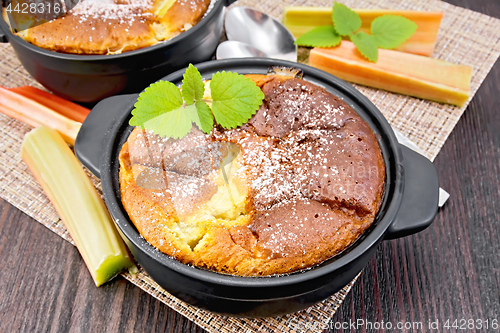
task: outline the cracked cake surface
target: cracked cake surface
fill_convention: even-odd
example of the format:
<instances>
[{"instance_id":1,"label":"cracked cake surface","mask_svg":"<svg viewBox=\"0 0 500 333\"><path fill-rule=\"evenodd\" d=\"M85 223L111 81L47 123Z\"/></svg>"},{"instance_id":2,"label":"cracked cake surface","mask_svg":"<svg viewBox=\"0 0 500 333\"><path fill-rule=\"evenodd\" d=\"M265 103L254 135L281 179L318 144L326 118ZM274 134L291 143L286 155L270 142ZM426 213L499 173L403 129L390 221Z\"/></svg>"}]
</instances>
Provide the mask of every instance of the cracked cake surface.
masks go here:
<instances>
[{"instance_id":1,"label":"cracked cake surface","mask_svg":"<svg viewBox=\"0 0 500 333\"><path fill-rule=\"evenodd\" d=\"M246 276L285 274L313 266L340 253L355 241L373 222L380 206L384 188L385 168L380 149L374 134L366 123L344 102L324 89L304 80L274 75L248 75L264 92L265 98L260 108L249 122L238 128L230 130L214 129L210 135L205 135L195 127L182 139L163 138L135 127L119 155L121 196L123 205L141 235L158 249L184 263L223 273Z\"/></svg>"},{"instance_id":2,"label":"cracked cake surface","mask_svg":"<svg viewBox=\"0 0 500 333\"><path fill-rule=\"evenodd\" d=\"M189 29L199 22L209 7L210 0L82 0L65 15L40 25L35 26L17 33L20 37L33 44L42 48L57 52L79 54L117 54L147 47L176 36Z\"/></svg>"}]
</instances>

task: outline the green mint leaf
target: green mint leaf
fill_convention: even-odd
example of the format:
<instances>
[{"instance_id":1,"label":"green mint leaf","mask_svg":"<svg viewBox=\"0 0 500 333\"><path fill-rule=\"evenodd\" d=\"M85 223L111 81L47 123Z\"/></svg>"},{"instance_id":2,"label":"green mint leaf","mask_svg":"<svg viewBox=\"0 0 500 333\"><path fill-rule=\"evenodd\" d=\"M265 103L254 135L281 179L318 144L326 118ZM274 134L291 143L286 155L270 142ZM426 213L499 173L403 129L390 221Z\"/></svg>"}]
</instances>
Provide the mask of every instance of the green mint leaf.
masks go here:
<instances>
[{"instance_id":1,"label":"green mint leaf","mask_svg":"<svg viewBox=\"0 0 500 333\"><path fill-rule=\"evenodd\" d=\"M185 107L185 111L188 117L191 121L191 122L196 124L196 125L200 130L202 127L201 122L195 104L192 104Z\"/></svg>"},{"instance_id":2,"label":"green mint leaf","mask_svg":"<svg viewBox=\"0 0 500 333\"><path fill-rule=\"evenodd\" d=\"M357 13L341 3L335 2L333 6L332 13L332 19L334 27L338 34L342 36L347 36L355 32L360 29L361 25L361 19Z\"/></svg>"},{"instance_id":3,"label":"green mint leaf","mask_svg":"<svg viewBox=\"0 0 500 333\"><path fill-rule=\"evenodd\" d=\"M351 40L355 45L361 54L371 62L376 62L378 59L378 49L376 40L373 36L363 32L359 32L350 36Z\"/></svg>"},{"instance_id":4,"label":"green mint leaf","mask_svg":"<svg viewBox=\"0 0 500 333\"><path fill-rule=\"evenodd\" d=\"M198 127L201 130L206 134L209 134L213 128L214 120L210 106L206 102L198 101L193 105L192 105L187 108L194 107L194 112L189 109L189 114L191 119Z\"/></svg>"},{"instance_id":5,"label":"green mint leaf","mask_svg":"<svg viewBox=\"0 0 500 333\"><path fill-rule=\"evenodd\" d=\"M319 47L333 47L338 45L341 41L341 36L334 30L333 26L327 25L329 26L322 26L315 28L301 36L296 40L295 44L300 46Z\"/></svg>"},{"instance_id":6,"label":"green mint leaf","mask_svg":"<svg viewBox=\"0 0 500 333\"><path fill-rule=\"evenodd\" d=\"M198 128L208 135L213 127L214 119L210 107L207 103L200 101L204 97L205 85L201 75L197 68L190 64L187 69L183 77L182 94L187 105L186 110L187 113L192 122L196 124Z\"/></svg>"},{"instance_id":7,"label":"green mint leaf","mask_svg":"<svg viewBox=\"0 0 500 333\"><path fill-rule=\"evenodd\" d=\"M214 123L214 117L211 110L210 106L207 103L203 102L196 102L196 106L198 117L199 117L201 126L199 127L204 133L209 134L211 131L213 127Z\"/></svg>"},{"instance_id":8,"label":"green mint leaf","mask_svg":"<svg viewBox=\"0 0 500 333\"><path fill-rule=\"evenodd\" d=\"M133 111L129 124L153 132L158 135L178 139L183 137L189 133L194 123L206 134L210 133L214 124L214 118L224 128L236 128L249 120L261 105L264 95L258 86L253 81L235 73L227 72L219 72L215 74L210 82L210 87L212 99L212 109L203 99L205 88L201 75L195 67L190 65L183 77L182 94L177 86L170 82L160 81L153 84L140 94Z\"/></svg>"},{"instance_id":9,"label":"green mint leaf","mask_svg":"<svg viewBox=\"0 0 500 333\"><path fill-rule=\"evenodd\" d=\"M376 41L378 47L388 49L396 48L397 47L404 42L414 34L418 27L415 23L405 17L393 15L385 15L378 17L372 21L371 28L371 32Z\"/></svg>"},{"instance_id":10,"label":"green mint leaf","mask_svg":"<svg viewBox=\"0 0 500 333\"><path fill-rule=\"evenodd\" d=\"M135 104L135 108L131 111L133 116L128 123L132 126L137 126L141 128L150 130L152 129L144 126L149 121L158 117L167 112L180 108L183 104L182 96L177 86L170 82L166 81L159 81L154 83L147 88L139 95L138 100Z\"/></svg>"},{"instance_id":11,"label":"green mint leaf","mask_svg":"<svg viewBox=\"0 0 500 333\"><path fill-rule=\"evenodd\" d=\"M210 82L211 96L213 101L212 106L212 111L218 124L227 129L237 127L248 121L255 113L263 102L264 95L260 88L251 80L246 78L242 75L235 73L222 71L215 74Z\"/></svg>"},{"instance_id":12,"label":"green mint leaf","mask_svg":"<svg viewBox=\"0 0 500 333\"><path fill-rule=\"evenodd\" d=\"M191 131L192 125L192 121L186 109L192 106L188 106L187 108L181 107L162 114L145 122L143 126L146 130L151 131L158 135L167 137L171 137L175 139L179 139L187 135Z\"/></svg>"},{"instance_id":13,"label":"green mint leaf","mask_svg":"<svg viewBox=\"0 0 500 333\"><path fill-rule=\"evenodd\" d=\"M187 69L183 76L182 93L183 98L187 105L191 105L197 100L202 99L204 94L204 85L202 77L198 69L191 64L190 63Z\"/></svg>"}]
</instances>

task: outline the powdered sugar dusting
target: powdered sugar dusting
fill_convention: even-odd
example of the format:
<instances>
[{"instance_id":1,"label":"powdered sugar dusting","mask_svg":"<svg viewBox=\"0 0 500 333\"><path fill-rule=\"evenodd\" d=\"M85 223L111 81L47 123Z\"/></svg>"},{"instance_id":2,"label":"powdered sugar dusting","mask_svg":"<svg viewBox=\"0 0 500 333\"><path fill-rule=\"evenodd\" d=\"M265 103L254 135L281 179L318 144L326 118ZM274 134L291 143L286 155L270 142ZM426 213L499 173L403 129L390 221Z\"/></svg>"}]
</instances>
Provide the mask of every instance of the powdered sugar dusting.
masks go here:
<instances>
[{"instance_id":1,"label":"powdered sugar dusting","mask_svg":"<svg viewBox=\"0 0 500 333\"><path fill-rule=\"evenodd\" d=\"M111 20L116 20L123 24L124 23L132 21L132 22L136 19L144 19L153 15L150 11L152 10L153 2L152 0L82 0L76 5L70 13L79 17L81 23L87 21L88 19Z\"/></svg>"},{"instance_id":2,"label":"powdered sugar dusting","mask_svg":"<svg viewBox=\"0 0 500 333\"><path fill-rule=\"evenodd\" d=\"M190 0L177 0L178 4L181 6L188 6L191 8L189 9L193 11L197 10L197 8L198 6L196 1Z\"/></svg>"},{"instance_id":3,"label":"powdered sugar dusting","mask_svg":"<svg viewBox=\"0 0 500 333\"><path fill-rule=\"evenodd\" d=\"M340 100L327 92L307 82L293 79L282 82L270 82L264 87L266 99L258 112L244 130L219 132L219 139L235 142L241 146L244 159L249 171L250 184L254 207L258 211L266 211L278 204L299 198L311 199L327 203L333 207L351 209L356 205L356 214L365 214L373 211L372 201L365 198L375 196L374 190L368 185L380 176L375 162L376 156L368 152L373 150L373 139L368 138L369 128L363 123L358 121L358 116Z\"/></svg>"}]
</instances>

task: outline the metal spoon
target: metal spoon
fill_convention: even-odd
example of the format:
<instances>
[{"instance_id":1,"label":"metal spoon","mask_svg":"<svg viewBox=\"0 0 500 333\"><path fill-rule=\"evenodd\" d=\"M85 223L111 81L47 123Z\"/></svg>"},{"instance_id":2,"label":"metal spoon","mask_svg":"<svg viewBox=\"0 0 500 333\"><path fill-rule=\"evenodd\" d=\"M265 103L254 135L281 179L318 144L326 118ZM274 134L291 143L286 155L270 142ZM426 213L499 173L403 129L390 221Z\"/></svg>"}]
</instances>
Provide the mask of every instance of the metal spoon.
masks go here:
<instances>
[{"instance_id":1,"label":"metal spoon","mask_svg":"<svg viewBox=\"0 0 500 333\"><path fill-rule=\"evenodd\" d=\"M217 47L216 55L217 59L239 58L254 57L270 57L260 50L257 49L248 44L236 41L226 41L222 43Z\"/></svg>"},{"instance_id":2,"label":"metal spoon","mask_svg":"<svg viewBox=\"0 0 500 333\"><path fill-rule=\"evenodd\" d=\"M225 27L227 36L229 41L238 41L248 44L254 48L261 51L269 57L293 61L297 61L297 47L294 43L295 39L289 30L278 21L264 13L254 9L246 7L236 7L231 9L226 13L225 20Z\"/></svg>"}]
</instances>

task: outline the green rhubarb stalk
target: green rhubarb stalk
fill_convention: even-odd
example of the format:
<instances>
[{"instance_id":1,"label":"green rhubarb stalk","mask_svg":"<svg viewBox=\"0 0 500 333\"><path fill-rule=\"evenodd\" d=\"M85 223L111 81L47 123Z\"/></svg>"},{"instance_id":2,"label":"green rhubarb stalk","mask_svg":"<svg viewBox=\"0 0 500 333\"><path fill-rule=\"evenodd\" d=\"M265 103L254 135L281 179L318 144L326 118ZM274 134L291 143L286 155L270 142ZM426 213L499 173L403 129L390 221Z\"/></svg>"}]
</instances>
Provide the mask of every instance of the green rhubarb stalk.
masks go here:
<instances>
[{"instance_id":1,"label":"green rhubarb stalk","mask_svg":"<svg viewBox=\"0 0 500 333\"><path fill-rule=\"evenodd\" d=\"M21 150L21 156L55 207L74 241L86 264L97 286L101 285L110 280L125 268L131 269L135 268L124 243L114 225L101 198L73 153L57 131L41 125L25 135Z\"/></svg>"}]
</instances>

